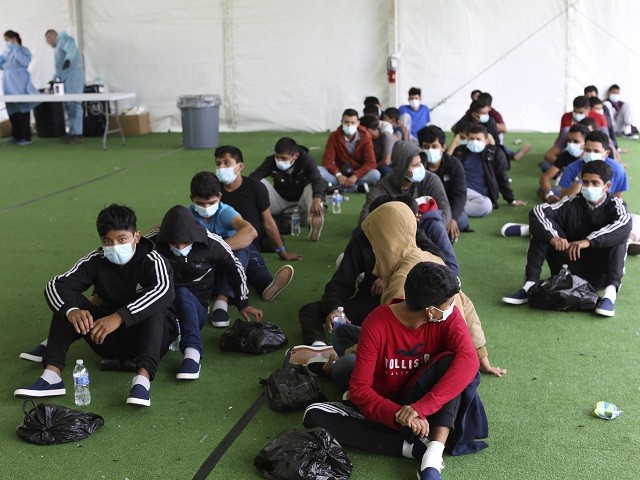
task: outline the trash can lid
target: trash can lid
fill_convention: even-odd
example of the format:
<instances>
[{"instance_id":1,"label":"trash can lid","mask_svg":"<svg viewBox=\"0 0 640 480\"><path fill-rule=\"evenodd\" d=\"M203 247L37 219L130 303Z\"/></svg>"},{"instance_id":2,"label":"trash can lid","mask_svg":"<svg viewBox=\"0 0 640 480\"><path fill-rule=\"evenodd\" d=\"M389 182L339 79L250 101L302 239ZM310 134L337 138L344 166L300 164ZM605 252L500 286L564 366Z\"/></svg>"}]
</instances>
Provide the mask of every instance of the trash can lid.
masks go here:
<instances>
[{"instance_id":1,"label":"trash can lid","mask_svg":"<svg viewBox=\"0 0 640 480\"><path fill-rule=\"evenodd\" d=\"M202 108L216 106L221 106L221 99L219 95L207 94L201 95L187 95L179 97L177 104L178 108Z\"/></svg>"}]
</instances>

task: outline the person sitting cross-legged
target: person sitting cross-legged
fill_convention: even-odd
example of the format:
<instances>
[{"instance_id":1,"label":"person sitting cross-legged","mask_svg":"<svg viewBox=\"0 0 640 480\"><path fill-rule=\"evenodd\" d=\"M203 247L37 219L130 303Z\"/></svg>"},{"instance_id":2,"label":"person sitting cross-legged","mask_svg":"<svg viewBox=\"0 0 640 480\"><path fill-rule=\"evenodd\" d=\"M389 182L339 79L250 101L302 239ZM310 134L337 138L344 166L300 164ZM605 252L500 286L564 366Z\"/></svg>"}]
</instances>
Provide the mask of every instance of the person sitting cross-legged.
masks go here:
<instances>
[{"instance_id":1,"label":"person sitting cross-legged","mask_svg":"<svg viewBox=\"0 0 640 480\"><path fill-rule=\"evenodd\" d=\"M613 173L611 167L603 161L595 160L583 165L581 174L582 188L579 194L552 204L542 204L533 208L528 216L531 235L528 250L524 285L519 291L501 298L503 302L515 305L527 303L529 289L539 280L545 259L552 275L558 274L563 265L567 265L570 272L588 280L595 289L604 289L604 293L595 310L598 315L614 316L617 293L621 285L627 251L627 243L632 227L631 217L622 200L609 192Z\"/></svg>"},{"instance_id":2,"label":"person sitting cross-legged","mask_svg":"<svg viewBox=\"0 0 640 480\"><path fill-rule=\"evenodd\" d=\"M364 321L359 337L358 351L349 386L350 402L312 403L305 411L303 421L306 428L323 427L343 445L373 453L409 457L419 461L418 479L441 479L444 448L453 453L470 453L486 447L486 443L473 440L488 436L487 418L476 390L480 378L478 358L467 325L452 299L460 290L459 281L447 267L430 262L420 262L409 271L404 285L405 297L376 308Z\"/></svg>"},{"instance_id":3,"label":"person sitting cross-legged","mask_svg":"<svg viewBox=\"0 0 640 480\"><path fill-rule=\"evenodd\" d=\"M141 236L136 226L137 220L133 210L125 206L113 204L101 210L97 218L97 230L102 246L82 258L68 271L53 278L46 286L45 297L53 313L42 361L45 368L41 377L31 386L15 390L14 395L20 398L36 398L65 395L66 391L60 372L65 368L67 352L72 343L83 338L95 353L106 359L133 359L137 373L133 380L127 403L142 406L150 406L150 384L156 373L160 359L167 351L178 333L175 317L167 310L174 300L174 292L171 267L155 249L153 242ZM82 294L92 286L95 295L92 302Z\"/></svg>"}]
</instances>

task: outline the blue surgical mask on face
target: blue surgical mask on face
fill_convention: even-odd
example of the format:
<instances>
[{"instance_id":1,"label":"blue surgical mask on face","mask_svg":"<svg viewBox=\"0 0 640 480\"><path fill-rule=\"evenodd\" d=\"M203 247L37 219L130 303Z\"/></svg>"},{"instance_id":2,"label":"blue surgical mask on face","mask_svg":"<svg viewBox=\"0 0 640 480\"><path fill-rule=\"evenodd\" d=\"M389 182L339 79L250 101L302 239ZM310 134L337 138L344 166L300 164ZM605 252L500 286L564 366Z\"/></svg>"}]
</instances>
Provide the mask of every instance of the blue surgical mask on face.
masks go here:
<instances>
[{"instance_id":1,"label":"blue surgical mask on face","mask_svg":"<svg viewBox=\"0 0 640 480\"><path fill-rule=\"evenodd\" d=\"M609 96L609 100L614 103L618 102L619 100L619 94L610 94Z\"/></svg>"},{"instance_id":2,"label":"blue surgical mask on face","mask_svg":"<svg viewBox=\"0 0 640 480\"><path fill-rule=\"evenodd\" d=\"M108 259L111 262L118 265L123 265L129 262L133 256L135 252L132 241L131 243L114 245L115 246L103 246L103 251L104 257Z\"/></svg>"},{"instance_id":3,"label":"blue surgical mask on face","mask_svg":"<svg viewBox=\"0 0 640 480\"><path fill-rule=\"evenodd\" d=\"M217 169L215 173L221 183L227 185L233 182L237 178L238 174L234 172L235 167L222 167Z\"/></svg>"},{"instance_id":4,"label":"blue surgical mask on face","mask_svg":"<svg viewBox=\"0 0 640 480\"><path fill-rule=\"evenodd\" d=\"M454 302L452 302L450 306L446 309L445 310L441 310L436 307L429 307L441 312L442 313L442 317L441 319L437 319L429 318L429 321L432 322L437 323L445 321L451 314L453 312L454 306Z\"/></svg>"},{"instance_id":5,"label":"blue surgical mask on face","mask_svg":"<svg viewBox=\"0 0 640 480\"><path fill-rule=\"evenodd\" d=\"M478 121L481 123L486 123L488 122L490 117L489 114L480 114L478 117Z\"/></svg>"},{"instance_id":6,"label":"blue surgical mask on face","mask_svg":"<svg viewBox=\"0 0 640 480\"><path fill-rule=\"evenodd\" d=\"M219 202L217 202L207 207L203 207L198 205L194 205L194 209L197 214L204 218L209 218L214 216L217 211L219 207Z\"/></svg>"},{"instance_id":7,"label":"blue surgical mask on face","mask_svg":"<svg viewBox=\"0 0 640 480\"><path fill-rule=\"evenodd\" d=\"M430 149L432 148L423 150L426 154L427 160L428 163L433 165L436 164L441 160L442 156L442 151L439 149Z\"/></svg>"},{"instance_id":8,"label":"blue surgical mask on face","mask_svg":"<svg viewBox=\"0 0 640 480\"><path fill-rule=\"evenodd\" d=\"M184 249L179 249L171 245L169 245L172 252L175 256L181 256L186 257L192 249L193 245L194 244L190 244L183 248Z\"/></svg>"},{"instance_id":9,"label":"blue surgical mask on face","mask_svg":"<svg viewBox=\"0 0 640 480\"><path fill-rule=\"evenodd\" d=\"M416 183L420 182L425 179L426 171L424 165L420 165L420 166L413 169L412 172L412 176L410 179L412 183Z\"/></svg>"},{"instance_id":10,"label":"blue surgical mask on face","mask_svg":"<svg viewBox=\"0 0 640 480\"><path fill-rule=\"evenodd\" d=\"M602 153L594 152L584 152L582 159L583 159L585 163L588 163L595 160L603 160L603 155Z\"/></svg>"},{"instance_id":11,"label":"blue surgical mask on face","mask_svg":"<svg viewBox=\"0 0 640 480\"><path fill-rule=\"evenodd\" d=\"M573 112L572 116L575 121L578 122L582 121L588 115L584 114Z\"/></svg>"},{"instance_id":12,"label":"blue surgical mask on face","mask_svg":"<svg viewBox=\"0 0 640 480\"><path fill-rule=\"evenodd\" d=\"M459 143L461 144L459 145L465 145L465 147L468 143L468 141L465 137L465 139L460 139Z\"/></svg>"},{"instance_id":13,"label":"blue surgical mask on face","mask_svg":"<svg viewBox=\"0 0 640 480\"><path fill-rule=\"evenodd\" d=\"M343 125L342 128L344 134L348 136L351 136L355 134L357 130L357 126L355 125Z\"/></svg>"},{"instance_id":14,"label":"blue surgical mask on face","mask_svg":"<svg viewBox=\"0 0 640 480\"><path fill-rule=\"evenodd\" d=\"M279 160L275 160L276 165L279 170L285 171L291 168L294 162L290 161L283 161Z\"/></svg>"},{"instance_id":15,"label":"blue surgical mask on face","mask_svg":"<svg viewBox=\"0 0 640 480\"><path fill-rule=\"evenodd\" d=\"M487 144L483 141L479 140L468 140L467 145L466 144L467 149L474 153L478 153L482 152L485 148Z\"/></svg>"},{"instance_id":16,"label":"blue surgical mask on face","mask_svg":"<svg viewBox=\"0 0 640 480\"><path fill-rule=\"evenodd\" d=\"M576 158L580 157L582 155L583 151L581 144L569 142L566 147L566 151L572 156Z\"/></svg>"},{"instance_id":17,"label":"blue surgical mask on face","mask_svg":"<svg viewBox=\"0 0 640 480\"><path fill-rule=\"evenodd\" d=\"M581 187L581 194L587 201L595 203L602 197L603 193L603 187Z\"/></svg>"}]
</instances>

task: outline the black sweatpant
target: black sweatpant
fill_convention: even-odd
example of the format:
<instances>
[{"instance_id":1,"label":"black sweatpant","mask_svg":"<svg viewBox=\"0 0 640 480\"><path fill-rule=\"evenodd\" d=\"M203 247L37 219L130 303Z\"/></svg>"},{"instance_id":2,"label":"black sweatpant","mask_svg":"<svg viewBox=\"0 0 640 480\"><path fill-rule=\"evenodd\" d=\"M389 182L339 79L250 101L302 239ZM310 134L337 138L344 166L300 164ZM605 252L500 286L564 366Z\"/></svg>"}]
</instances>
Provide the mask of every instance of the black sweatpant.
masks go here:
<instances>
[{"instance_id":1,"label":"black sweatpant","mask_svg":"<svg viewBox=\"0 0 640 480\"><path fill-rule=\"evenodd\" d=\"M570 260L567 252L555 250L552 246L547 243L539 241L535 237L531 237L527 254L527 262L525 276L527 281L538 281L541 277L542 267L546 258L552 276L559 273L563 264L567 264L570 272L585 279L596 289L602 289L609 285L614 285L617 290L621 284L627 252L627 247L626 243L607 248L596 249L589 247L580 251L580 258L574 262Z\"/></svg>"},{"instance_id":2,"label":"black sweatpant","mask_svg":"<svg viewBox=\"0 0 640 480\"><path fill-rule=\"evenodd\" d=\"M9 115L9 119L11 124L12 136L13 140L24 140L31 141L30 112L31 111L26 112L16 113Z\"/></svg>"},{"instance_id":3,"label":"black sweatpant","mask_svg":"<svg viewBox=\"0 0 640 480\"><path fill-rule=\"evenodd\" d=\"M398 456L402 456L402 448L404 439L411 442L416 438L408 429L396 430L390 428L377 422L365 419L350 402L327 402L311 404L305 411L303 423L306 428L322 427L331 433L341 445L373 453ZM420 376L401 402L402 406L413 403L421 398L432 389L448 368L454 356L443 356L422 373L418 372ZM460 403L460 394L443 406L439 411L427 417L431 429L438 426L448 427L453 430Z\"/></svg>"},{"instance_id":4,"label":"black sweatpant","mask_svg":"<svg viewBox=\"0 0 640 480\"><path fill-rule=\"evenodd\" d=\"M298 314L301 327L304 344L310 345L315 341L326 341L325 331L324 328L326 317L329 312L325 312L322 307L322 302L318 301L303 305L299 310ZM364 294L359 294L354 297L347 300L343 306L347 318L355 325L361 325L364 320L373 309L380 305L380 296L376 296Z\"/></svg>"},{"instance_id":5,"label":"black sweatpant","mask_svg":"<svg viewBox=\"0 0 640 480\"><path fill-rule=\"evenodd\" d=\"M63 370L70 345L82 337L100 357L108 359L133 359L137 368L144 368L149 371L152 381L155 375L160 358L167 352L170 345L177 335L176 321L164 312L152 315L139 323L127 328L123 325L107 336L101 345L94 343L91 339L89 334L85 335L78 334L66 317L66 312L55 312L52 317L47 344L43 357L43 366L51 365ZM76 301L80 309L88 310L95 321L112 313L95 306L83 295L78 292Z\"/></svg>"}]
</instances>

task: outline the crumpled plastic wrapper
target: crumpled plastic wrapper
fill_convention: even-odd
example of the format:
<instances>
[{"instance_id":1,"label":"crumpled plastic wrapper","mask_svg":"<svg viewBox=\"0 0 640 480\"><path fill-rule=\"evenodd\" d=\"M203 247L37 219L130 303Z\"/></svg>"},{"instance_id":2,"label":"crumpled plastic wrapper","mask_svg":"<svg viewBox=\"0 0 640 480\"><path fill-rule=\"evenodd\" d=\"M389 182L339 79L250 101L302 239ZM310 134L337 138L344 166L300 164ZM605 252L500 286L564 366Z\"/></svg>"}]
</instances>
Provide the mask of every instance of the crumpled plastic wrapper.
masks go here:
<instances>
[{"instance_id":1,"label":"crumpled plastic wrapper","mask_svg":"<svg viewBox=\"0 0 640 480\"><path fill-rule=\"evenodd\" d=\"M594 412L593 411L594 416L608 420L614 419L622 413L615 404L609 402L601 401L596 404Z\"/></svg>"}]
</instances>

